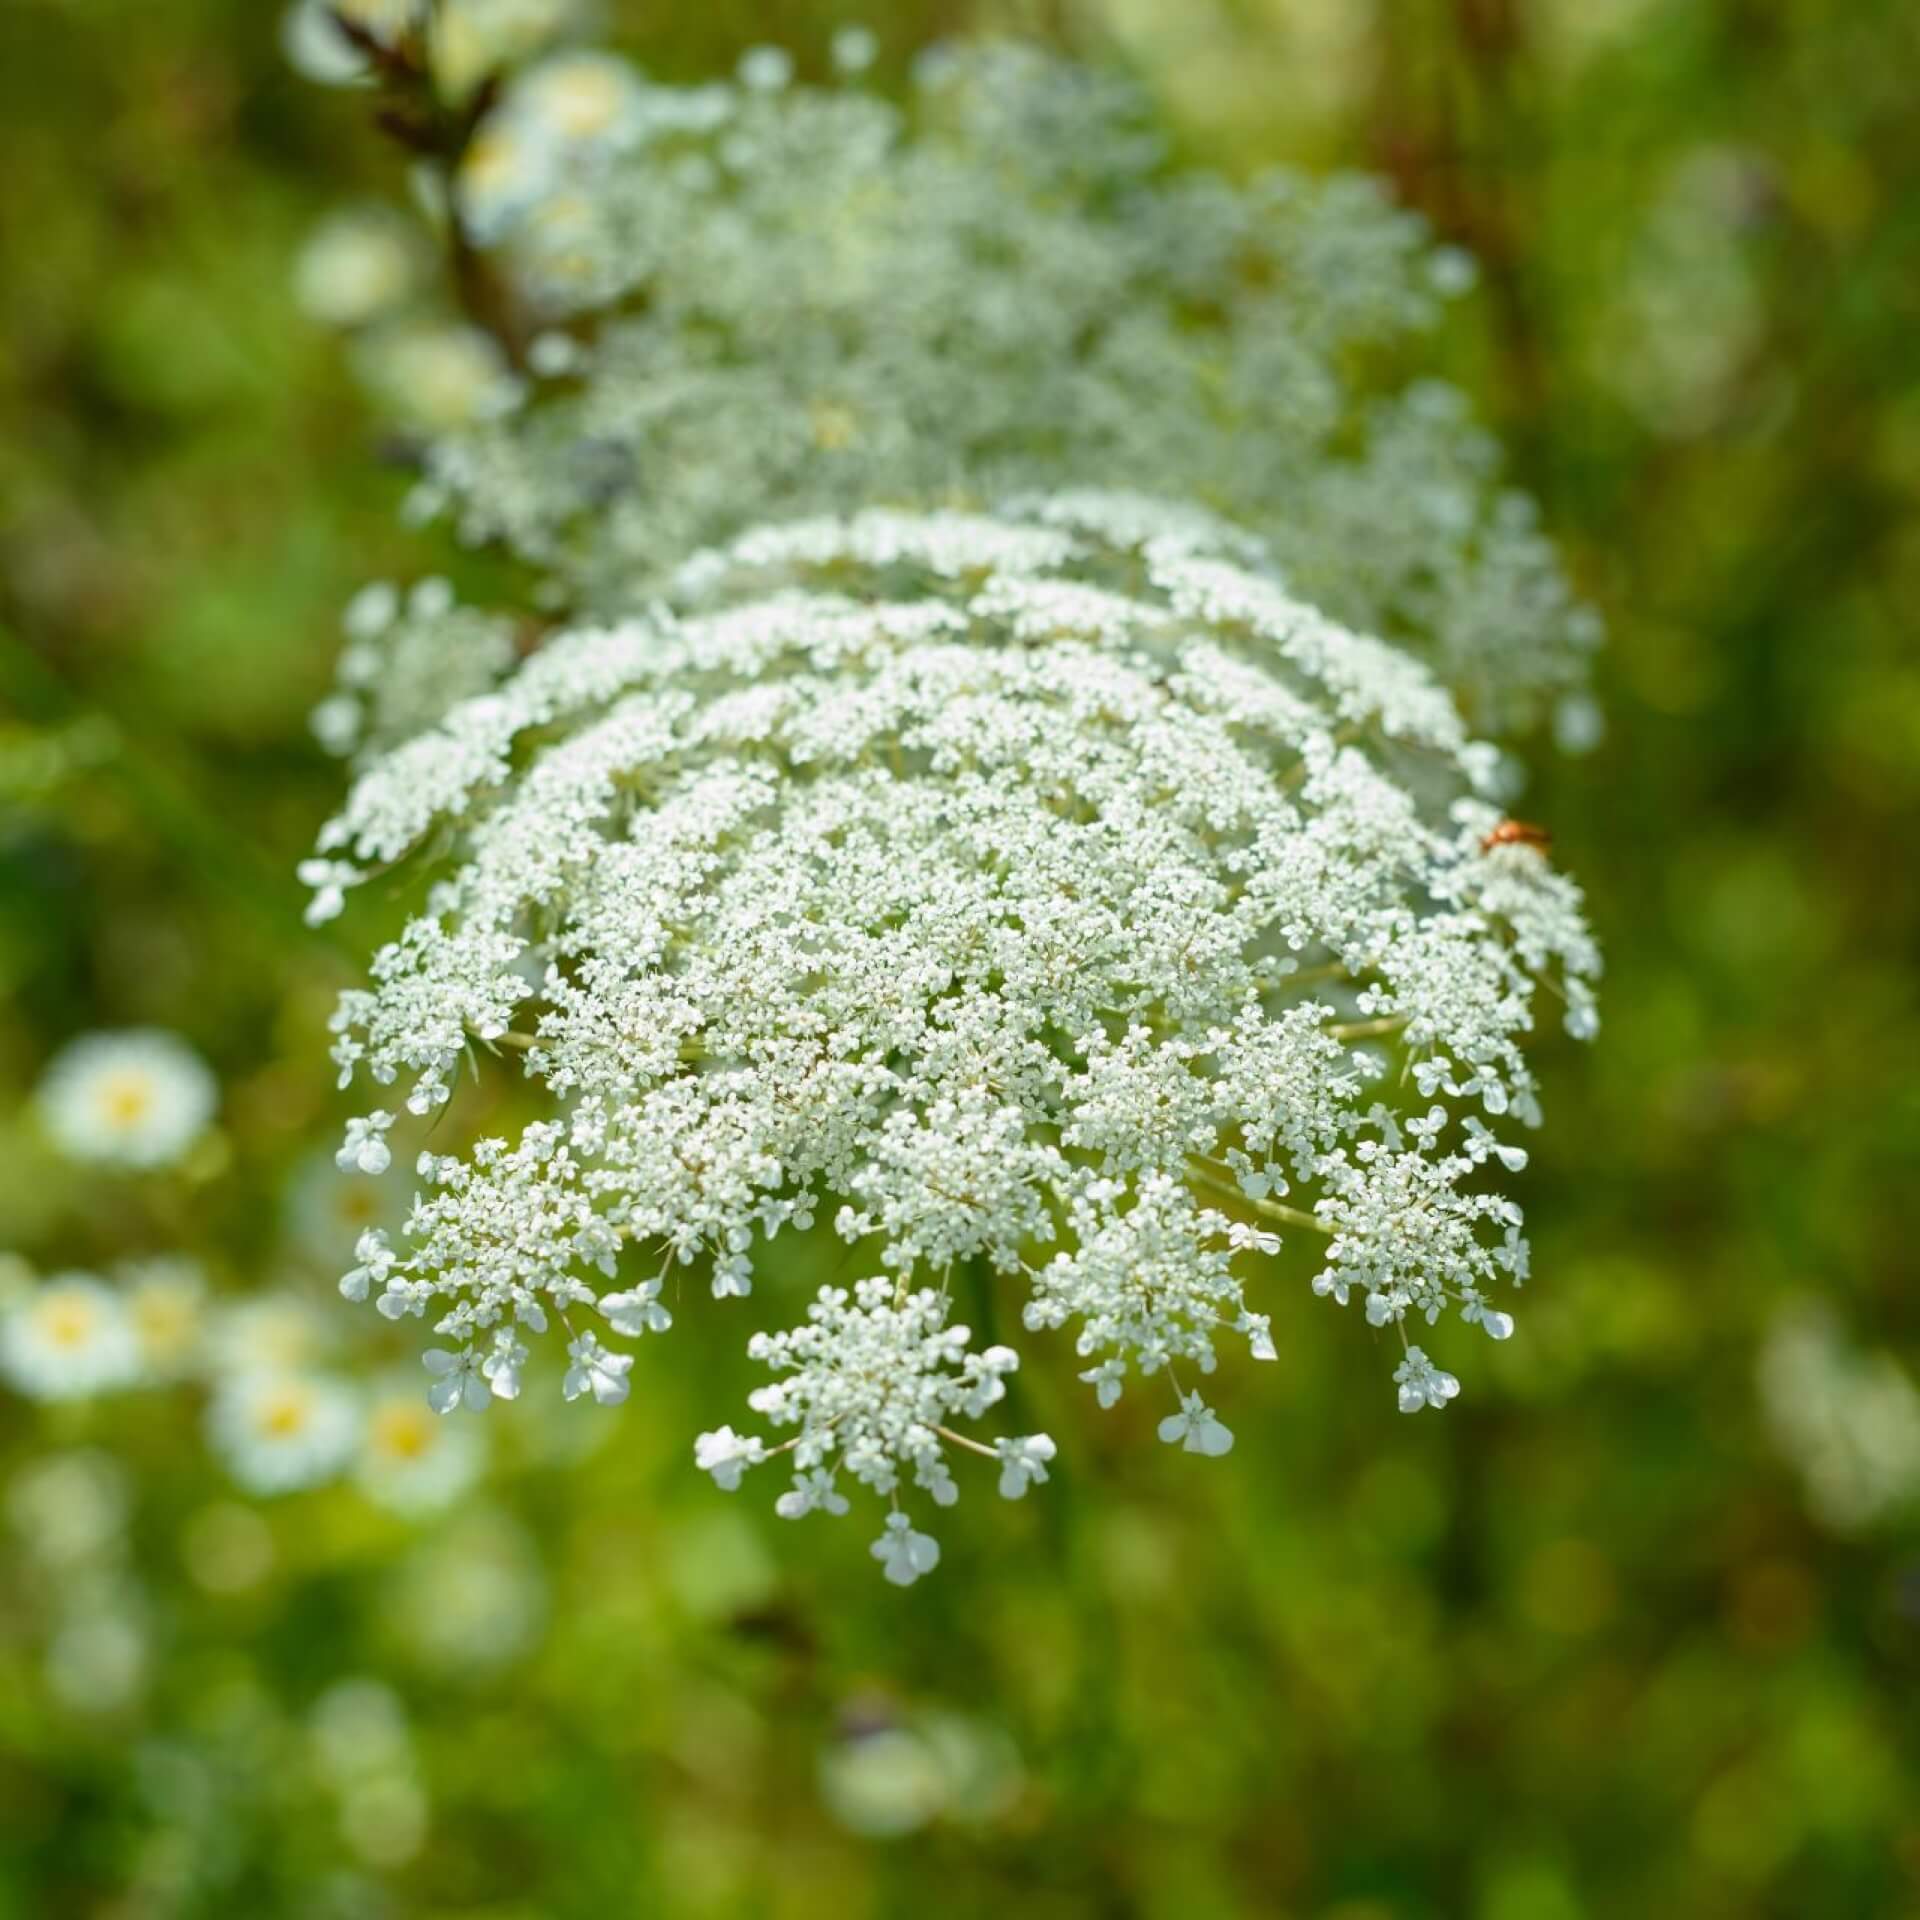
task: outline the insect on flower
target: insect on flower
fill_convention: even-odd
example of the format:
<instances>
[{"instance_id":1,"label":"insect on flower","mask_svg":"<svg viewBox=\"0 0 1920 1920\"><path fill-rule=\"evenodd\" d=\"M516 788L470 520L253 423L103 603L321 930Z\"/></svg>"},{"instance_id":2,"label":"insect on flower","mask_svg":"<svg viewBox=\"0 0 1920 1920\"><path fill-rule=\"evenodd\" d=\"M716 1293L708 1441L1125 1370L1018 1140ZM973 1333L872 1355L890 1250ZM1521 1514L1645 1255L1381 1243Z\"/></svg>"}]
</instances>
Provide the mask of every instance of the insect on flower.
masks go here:
<instances>
[{"instance_id":1,"label":"insect on flower","mask_svg":"<svg viewBox=\"0 0 1920 1920\"><path fill-rule=\"evenodd\" d=\"M1498 846L1525 845L1545 853L1552 845L1552 833L1543 826L1514 819L1505 819L1495 826L1481 841L1482 852L1491 852Z\"/></svg>"}]
</instances>

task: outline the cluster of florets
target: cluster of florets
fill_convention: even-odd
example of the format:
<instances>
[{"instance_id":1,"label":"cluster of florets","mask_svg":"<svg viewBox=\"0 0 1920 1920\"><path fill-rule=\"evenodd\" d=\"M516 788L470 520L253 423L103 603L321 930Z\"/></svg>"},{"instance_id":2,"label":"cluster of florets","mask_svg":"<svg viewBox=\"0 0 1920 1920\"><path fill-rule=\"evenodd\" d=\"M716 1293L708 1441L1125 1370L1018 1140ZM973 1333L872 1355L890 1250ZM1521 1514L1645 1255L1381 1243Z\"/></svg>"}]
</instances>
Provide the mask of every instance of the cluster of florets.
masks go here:
<instances>
[{"instance_id":1,"label":"cluster of florets","mask_svg":"<svg viewBox=\"0 0 1920 1920\"><path fill-rule=\"evenodd\" d=\"M404 596L391 582L372 582L355 594L342 619L345 644L336 667L336 689L311 716L315 735L328 751L342 756L400 743L436 720L461 699L485 691L501 678L516 658L517 625L508 615L459 604L447 580L434 575L416 583Z\"/></svg>"},{"instance_id":2,"label":"cluster of florets","mask_svg":"<svg viewBox=\"0 0 1920 1920\"><path fill-rule=\"evenodd\" d=\"M822 1223L872 1277L822 1293L799 1327L751 1342L776 1379L750 1402L774 1434L705 1433L697 1458L725 1486L778 1454L795 1474L781 1512L839 1511L844 1477L892 1504L876 1556L902 1582L933 1563L901 1500L950 1500L954 1449L992 1457L1009 1496L1046 1476L1048 1436L964 1434L1000 1404L1014 1352L973 1346L954 1294L1014 1284L1028 1330L1066 1329L1102 1406L1143 1380L1167 1397L1163 1439L1210 1456L1233 1438L1200 1391L1227 1342L1271 1359L1270 1295L1283 1243L1316 1251L1315 1288L1400 1336L1399 1405L1440 1408L1459 1388L1407 1335L1453 1313L1500 1339L1513 1324L1495 1299L1526 1274L1519 1211L1493 1182L1525 1157L1501 1132L1539 1117L1522 1043L1544 986L1587 1034L1598 962L1574 890L1484 797L1496 763L1424 667L1296 598L1253 540L1198 513L1129 497L1068 495L982 516L877 512L766 529L684 564L652 613L556 635L506 682L365 767L306 873L321 920L359 883L409 857L436 866L425 904L335 1016L340 1079L394 1090L348 1128L340 1164L377 1175L486 1056L513 1056L548 1105L518 1136L417 1155L420 1190L402 1238L369 1231L342 1291L433 1327L433 1404L448 1411L518 1394L534 1340L559 1323L568 1398L625 1399L637 1341L669 1330L668 1277L690 1269L723 1304L760 1290L774 1238Z\"/></svg>"},{"instance_id":3,"label":"cluster of florets","mask_svg":"<svg viewBox=\"0 0 1920 1920\"><path fill-rule=\"evenodd\" d=\"M509 79L454 181L454 211L518 300L523 386L501 385L502 364L464 374L471 412L427 422L417 511L446 514L469 541L496 541L545 570L549 601L578 617L616 617L642 608L684 556L769 519L888 506L990 507L1011 494L1101 484L1196 501L1258 531L1298 592L1338 618L1429 658L1478 726L1497 733L1553 707L1576 735L1591 712L1580 693L1597 625L1570 595L1528 500L1501 483L1498 451L1453 387L1401 378L1402 351L1472 279L1471 265L1365 179L1270 173L1243 184L1171 167L1136 88L1025 47L1000 45L928 55L902 104L859 86L797 88L782 55L762 49L730 84L663 87L602 52L559 53ZM386 378L382 345L367 366L379 387L441 391L452 379ZM467 365L485 344L443 326L441 355Z\"/></svg>"}]
</instances>

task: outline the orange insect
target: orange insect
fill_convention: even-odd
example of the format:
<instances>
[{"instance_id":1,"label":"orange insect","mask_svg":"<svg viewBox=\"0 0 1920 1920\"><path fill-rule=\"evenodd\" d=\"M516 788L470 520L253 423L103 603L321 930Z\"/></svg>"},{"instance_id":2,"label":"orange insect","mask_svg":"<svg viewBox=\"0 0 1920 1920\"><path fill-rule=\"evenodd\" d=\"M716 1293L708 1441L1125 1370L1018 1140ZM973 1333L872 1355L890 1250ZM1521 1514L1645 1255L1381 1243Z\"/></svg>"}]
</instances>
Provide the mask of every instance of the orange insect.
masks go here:
<instances>
[{"instance_id":1,"label":"orange insect","mask_svg":"<svg viewBox=\"0 0 1920 1920\"><path fill-rule=\"evenodd\" d=\"M1482 852L1490 852L1497 846L1526 845L1543 852L1552 844L1552 836L1549 830L1541 826L1508 818L1499 823L1482 840Z\"/></svg>"}]
</instances>

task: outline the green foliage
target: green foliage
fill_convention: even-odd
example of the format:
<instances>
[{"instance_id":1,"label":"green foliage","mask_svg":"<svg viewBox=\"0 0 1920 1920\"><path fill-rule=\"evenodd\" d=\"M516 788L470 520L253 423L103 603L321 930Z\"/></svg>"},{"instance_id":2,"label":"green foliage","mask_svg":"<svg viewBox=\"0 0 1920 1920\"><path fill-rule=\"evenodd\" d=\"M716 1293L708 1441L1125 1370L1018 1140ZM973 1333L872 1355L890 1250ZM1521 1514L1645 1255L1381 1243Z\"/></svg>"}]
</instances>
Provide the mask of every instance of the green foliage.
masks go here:
<instances>
[{"instance_id":1,"label":"green foliage","mask_svg":"<svg viewBox=\"0 0 1920 1920\"><path fill-rule=\"evenodd\" d=\"M488 1482L445 1516L409 1523L347 1487L253 1502L213 1465L193 1387L79 1407L0 1406L0 1917L264 1915L569 1920L575 1915L1286 1916L1299 1920L1760 1919L1920 1913L1920 1539L1911 1502L1842 1533L1774 1443L1755 1379L1784 1313L1818 1299L1853 1347L1920 1371L1911 1192L1919 1156L1920 680L1909 611L1920 593L1920 407L1912 377L1920 174L1909 96L1920 32L1892 0L1378 3L1117 0L1104 22L1211 159L1374 163L1488 270L1458 336L1460 372L1502 427L1614 636L1597 675L1610 734L1594 755L1544 765L1523 806L1586 886L1611 967L1604 1044L1538 1049L1551 1125L1524 1180L1538 1275L1518 1337L1479 1358L1473 1394L1436 1423L1382 1412L1376 1355L1305 1295L1276 1313L1282 1356L1237 1398L1234 1470L1197 1476L1125 1409L1094 1419L1065 1359L1019 1376L1017 1426L1075 1435L1043 1498L956 1508L939 1577L903 1596L873 1577L844 1529L787 1527L692 1472L683 1439L740 1389L742 1357L684 1341L617 1417L529 1401L498 1426ZM344 1319L303 1205L347 1108L327 1088L325 1018L352 958L302 925L294 870L341 779L306 733L354 587L443 565L484 601L487 561L439 554L393 520L409 478L374 461L376 430L334 345L295 313L289 278L303 238L343 193L396 184L355 95L309 89L280 62L274 10L245 0L17 0L0 18L0 1087L0 1242L43 1272L186 1248L224 1299L287 1290ZM149 1023L184 1033L220 1074L221 1121L177 1176L103 1175L56 1159L24 1098L71 1035ZM681 79L776 31L816 72L837 5L616 8L625 45ZM928 34L980 9L889 6L883 72Z\"/></svg>"}]
</instances>

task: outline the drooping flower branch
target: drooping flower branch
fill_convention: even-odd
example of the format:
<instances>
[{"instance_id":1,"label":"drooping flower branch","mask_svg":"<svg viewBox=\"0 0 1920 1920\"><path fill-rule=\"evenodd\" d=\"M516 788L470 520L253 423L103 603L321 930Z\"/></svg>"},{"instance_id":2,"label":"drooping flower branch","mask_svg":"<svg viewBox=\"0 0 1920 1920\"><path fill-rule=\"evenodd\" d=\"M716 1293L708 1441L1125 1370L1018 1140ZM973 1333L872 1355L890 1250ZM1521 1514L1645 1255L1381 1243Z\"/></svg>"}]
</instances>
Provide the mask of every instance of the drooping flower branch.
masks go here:
<instances>
[{"instance_id":1,"label":"drooping flower branch","mask_svg":"<svg viewBox=\"0 0 1920 1920\"><path fill-rule=\"evenodd\" d=\"M1474 270L1365 178L1271 172L1244 183L1175 168L1134 85L1016 44L936 49L897 104L861 82L797 87L784 54L761 48L728 83L665 87L601 50L556 51L487 83L449 169L446 227L484 268L512 327L465 299L464 325L349 301L356 357L376 392L414 426L425 471L412 508L538 567L543 605L581 620L643 610L688 554L775 519L886 506L991 508L1011 494L1098 485L1196 502L1260 534L1295 590L1336 617L1427 658L1481 731L1498 736L1554 711L1574 735L1591 724L1583 684L1598 625L1569 592L1530 502L1501 480L1498 450L1454 388L1409 374L1417 346ZM401 738L350 685L328 709L330 738L349 747ZM415 635L416 655L453 662L458 647Z\"/></svg>"}]
</instances>

